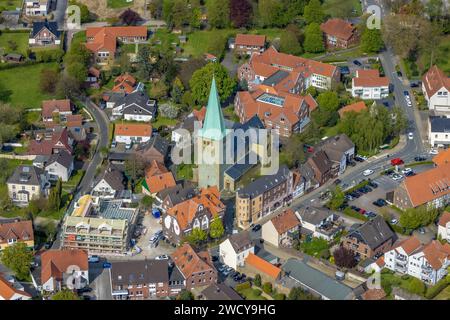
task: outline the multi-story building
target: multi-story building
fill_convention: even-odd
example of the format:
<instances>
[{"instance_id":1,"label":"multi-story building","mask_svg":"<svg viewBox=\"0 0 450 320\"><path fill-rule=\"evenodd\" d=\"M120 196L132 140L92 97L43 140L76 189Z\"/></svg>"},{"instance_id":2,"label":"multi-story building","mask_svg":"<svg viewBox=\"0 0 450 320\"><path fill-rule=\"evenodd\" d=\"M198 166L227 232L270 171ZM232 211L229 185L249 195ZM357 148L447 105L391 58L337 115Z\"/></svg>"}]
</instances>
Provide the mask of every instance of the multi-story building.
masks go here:
<instances>
[{"instance_id":1,"label":"multi-story building","mask_svg":"<svg viewBox=\"0 0 450 320\"><path fill-rule=\"evenodd\" d=\"M78 200L75 204L72 212L65 217L62 227L61 240L61 247L71 249L81 249L86 250L89 254L102 255L125 255L129 248L130 239L137 216L137 209L129 207L123 200L100 200L96 203L93 202L93 198L89 195L85 195Z\"/></svg>"},{"instance_id":2,"label":"multi-story building","mask_svg":"<svg viewBox=\"0 0 450 320\"><path fill-rule=\"evenodd\" d=\"M105 64L114 59L117 51L117 42L119 41L123 43L145 43L147 40L147 27L143 26L126 26L124 27L91 27L86 29L86 37L87 39L86 48L94 53L96 63L101 64Z\"/></svg>"},{"instance_id":3,"label":"multi-story building","mask_svg":"<svg viewBox=\"0 0 450 320\"><path fill-rule=\"evenodd\" d=\"M429 285L434 285L447 274L447 269L450 265L450 245L446 243L444 245L437 241L433 240L429 244L422 245L418 239L414 237L409 238L404 240L391 250L385 253L384 257L385 263L385 267L400 274L407 274L419 279Z\"/></svg>"},{"instance_id":4,"label":"multi-story building","mask_svg":"<svg viewBox=\"0 0 450 320\"><path fill-rule=\"evenodd\" d=\"M10 198L14 204L21 206L26 206L32 200L47 196L50 185L47 173L42 169L34 166L22 165L17 167L11 177L7 180L8 192Z\"/></svg>"},{"instance_id":5,"label":"multi-story building","mask_svg":"<svg viewBox=\"0 0 450 320\"><path fill-rule=\"evenodd\" d=\"M332 18L321 24L320 28L322 29L324 39L325 47L329 49L340 48L347 48L352 45L357 43L359 39L357 29L353 24L344 20L337 18Z\"/></svg>"},{"instance_id":6,"label":"multi-story building","mask_svg":"<svg viewBox=\"0 0 450 320\"><path fill-rule=\"evenodd\" d=\"M443 240L448 241L446 242L450 243L450 212L446 211L442 215L439 220L438 225L438 233L437 231L438 237L439 237Z\"/></svg>"},{"instance_id":7,"label":"multi-story building","mask_svg":"<svg viewBox=\"0 0 450 320\"><path fill-rule=\"evenodd\" d=\"M450 118L450 77L446 76L443 71L434 64L429 70L422 78L422 90L427 101L428 106L429 110L433 111L437 115L444 115Z\"/></svg>"},{"instance_id":8,"label":"multi-story building","mask_svg":"<svg viewBox=\"0 0 450 320\"><path fill-rule=\"evenodd\" d=\"M450 145L450 118L444 117L434 116L430 116L428 122L428 132L429 142L432 147L442 147Z\"/></svg>"},{"instance_id":9,"label":"multi-story building","mask_svg":"<svg viewBox=\"0 0 450 320\"><path fill-rule=\"evenodd\" d=\"M269 214L274 210L289 202L292 198L292 189L293 177L292 173L285 165L281 166L276 174L264 176L255 180L243 188L238 190L236 194L236 216L237 222L240 227L245 228L256 222L263 217Z\"/></svg>"},{"instance_id":10,"label":"multi-story building","mask_svg":"<svg viewBox=\"0 0 450 320\"><path fill-rule=\"evenodd\" d=\"M18 243L25 243L28 248L34 248L34 235L32 221L28 220L26 221L16 221L12 222L0 223L0 251L11 245Z\"/></svg>"},{"instance_id":11,"label":"multi-story building","mask_svg":"<svg viewBox=\"0 0 450 320\"><path fill-rule=\"evenodd\" d=\"M303 84L302 91L311 86L321 89L329 90L340 81L340 71L338 67L317 61L283 53L278 52L273 46L260 54L253 54L248 62L243 64L238 70L238 76L239 80L246 80L251 91L265 80L273 75L280 70L296 74L301 78L300 82Z\"/></svg>"},{"instance_id":12,"label":"multi-story building","mask_svg":"<svg viewBox=\"0 0 450 320\"><path fill-rule=\"evenodd\" d=\"M169 260L142 260L138 261L119 261L112 263L112 267L109 269L111 281L111 292L114 300L145 300L155 298L163 298L175 296L185 287L185 279L177 266Z\"/></svg>"},{"instance_id":13,"label":"multi-story building","mask_svg":"<svg viewBox=\"0 0 450 320\"><path fill-rule=\"evenodd\" d=\"M46 16L49 12L49 5L51 1L47 0L25 0L25 15L30 16Z\"/></svg>"},{"instance_id":14,"label":"multi-story building","mask_svg":"<svg viewBox=\"0 0 450 320\"><path fill-rule=\"evenodd\" d=\"M181 272L185 280L186 289L190 290L197 287L205 287L217 282L217 271L212 262L211 257L208 251L196 252L189 244L185 243L170 255L172 260Z\"/></svg>"},{"instance_id":15,"label":"multi-story building","mask_svg":"<svg viewBox=\"0 0 450 320\"><path fill-rule=\"evenodd\" d=\"M263 53L265 49L266 37L263 35L238 34L237 34L235 40L230 43L230 48L234 50L236 54L245 55L250 55L254 53Z\"/></svg>"},{"instance_id":16,"label":"multi-story building","mask_svg":"<svg viewBox=\"0 0 450 320\"><path fill-rule=\"evenodd\" d=\"M300 221L296 215L292 210L288 209L278 214L274 217L262 225L262 238L266 242L271 244L277 247L291 247L300 236Z\"/></svg>"},{"instance_id":17,"label":"multi-story building","mask_svg":"<svg viewBox=\"0 0 450 320\"><path fill-rule=\"evenodd\" d=\"M358 260L362 261L368 258L370 258L376 255L380 255L385 252L391 249L392 246L395 241L395 233L390 228L382 216L378 215L377 217L366 222L343 238L342 245L353 252Z\"/></svg>"},{"instance_id":18,"label":"multi-story building","mask_svg":"<svg viewBox=\"0 0 450 320\"><path fill-rule=\"evenodd\" d=\"M380 77L378 70L356 70L356 76L352 80L352 97L358 97L362 99L382 99L388 97L389 93L389 79L386 77Z\"/></svg>"},{"instance_id":19,"label":"multi-story building","mask_svg":"<svg viewBox=\"0 0 450 320\"><path fill-rule=\"evenodd\" d=\"M245 260L249 253L254 253L254 246L251 240L250 235L248 231L244 231L232 235L227 239L222 242L219 246L219 257L221 261L226 265L231 266L235 271L239 267L243 267L245 263Z\"/></svg>"},{"instance_id":20,"label":"multi-story building","mask_svg":"<svg viewBox=\"0 0 450 320\"><path fill-rule=\"evenodd\" d=\"M431 208L439 208L443 207L450 202L450 162L417 174L414 176L406 177L398 187L394 191L394 205L402 209L413 208L423 205L426 205Z\"/></svg>"}]
</instances>

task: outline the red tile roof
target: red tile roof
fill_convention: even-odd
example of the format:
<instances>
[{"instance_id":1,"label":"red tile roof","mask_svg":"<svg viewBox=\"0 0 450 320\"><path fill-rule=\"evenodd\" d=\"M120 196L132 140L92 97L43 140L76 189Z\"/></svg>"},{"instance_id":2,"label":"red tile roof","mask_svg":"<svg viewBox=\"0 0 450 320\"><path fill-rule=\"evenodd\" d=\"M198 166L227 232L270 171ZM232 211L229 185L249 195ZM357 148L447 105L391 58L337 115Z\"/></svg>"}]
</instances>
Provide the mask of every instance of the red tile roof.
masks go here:
<instances>
[{"instance_id":1,"label":"red tile roof","mask_svg":"<svg viewBox=\"0 0 450 320\"><path fill-rule=\"evenodd\" d=\"M137 137L135 136L144 137L151 137L152 133L152 126L149 124L135 124L130 123L126 124L116 124L115 126L114 135L117 136L130 136Z\"/></svg>"},{"instance_id":2,"label":"red tile roof","mask_svg":"<svg viewBox=\"0 0 450 320\"><path fill-rule=\"evenodd\" d=\"M439 225L445 227L446 227L446 226L450 221L450 212L446 211L442 214L442 215L439 220Z\"/></svg>"},{"instance_id":3,"label":"red tile roof","mask_svg":"<svg viewBox=\"0 0 450 320\"><path fill-rule=\"evenodd\" d=\"M4 278L2 274L0 274L0 298L2 298L5 300L9 300L16 294L24 296L31 298L32 296L28 293L27 292L16 289L11 283Z\"/></svg>"},{"instance_id":4,"label":"red tile roof","mask_svg":"<svg viewBox=\"0 0 450 320\"><path fill-rule=\"evenodd\" d=\"M402 248L405 252L407 255L411 255L414 252L420 248L421 248L421 244L420 240L416 237L414 236L412 236L398 243L398 245L394 246L393 249Z\"/></svg>"},{"instance_id":5,"label":"red tile roof","mask_svg":"<svg viewBox=\"0 0 450 320\"><path fill-rule=\"evenodd\" d=\"M237 34L235 40L235 45L253 46L264 47L266 38L264 35L260 35L242 34Z\"/></svg>"},{"instance_id":6,"label":"red tile roof","mask_svg":"<svg viewBox=\"0 0 450 320\"><path fill-rule=\"evenodd\" d=\"M274 217L270 220L278 233L280 235L285 233L295 227L300 225L300 222L293 210L289 209L288 209L281 213L280 213Z\"/></svg>"},{"instance_id":7,"label":"red tile roof","mask_svg":"<svg viewBox=\"0 0 450 320\"><path fill-rule=\"evenodd\" d=\"M172 253L171 257L174 262L181 272L186 279L190 278L193 274L201 272L207 272L211 270L216 271L211 261L210 254L206 251L197 253L189 244L185 243L174 252Z\"/></svg>"},{"instance_id":8,"label":"red tile roof","mask_svg":"<svg viewBox=\"0 0 450 320\"><path fill-rule=\"evenodd\" d=\"M356 73L356 77L352 79L353 83L353 86L360 87L372 87L389 86L389 79L386 77L380 77L379 74L378 70L357 70Z\"/></svg>"},{"instance_id":9,"label":"red tile roof","mask_svg":"<svg viewBox=\"0 0 450 320\"><path fill-rule=\"evenodd\" d=\"M117 39L119 37L147 37L147 28L144 26L128 26L124 27L91 27L86 29L86 35L87 39L86 47L93 52L97 52L101 50L105 50L109 52L113 55L116 53Z\"/></svg>"},{"instance_id":10,"label":"red tile roof","mask_svg":"<svg viewBox=\"0 0 450 320\"><path fill-rule=\"evenodd\" d=\"M121 93L123 92L129 94L133 92L136 84L137 82L135 78L126 72L125 74L118 76L114 81L114 86L112 90L112 92Z\"/></svg>"},{"instance_id":11,"label":"red tile roof","mask_svg":"<svg viewBox=\"0 0 450 320\"><path fill-rule=\"evenodd\" d=\"M75 249L73 250L49 250L44 252L41 256L41 282L45 283L51 278L58 280L62 280L62 274L68 271L68 267L72 266L76 266L80 268L80 270L88 270L88 254L82 250Z\"/></svg>"},{"instance_id":12,"label":"red tile roof","mask_svg":"<svg viewBox=\"0 0 450 320\"><path fill-rule=\"evenodd\" d=\"M356 29L356 28L353 24L341 19L337 18L333 18L326 21L326 22L322 23L320 27L323 32L329 35L334 36L340 39L347 40L349 40L353 35Z\"/></svg>"},{"instance_id":13,"label":"red tile roof","mask_svg":"<svg viewBox=\"0 0 450 320\"><path fill-rule=\"evenodd\" d=\"M443 150L438 153L432 160L437 166L443 165L446 164L450 164L450 147L449 149Z\"/></svg>"},{"instance_id":14,"label":"red tile roof","mask_svg":"<svg viewBox=\"0 0 450 320\"><path fill-rule=\"evenodd\" d=\"M442 244L438 241L434 240L424 246L423 250L422 250L425 258L434 270L438 270L443 267L446 260L450 259L450 244L446 243Z\"/></svg>"},{"instance_id":15,"label":"red tile roof","mask_svg":"<svg viewBox=\"0 0 450 320\"><path fill-rule=\"evenodd\" d=\"M423 77L422 80L424 87L428 97L432 97L437 91L444 87L448 91L450 91L450 77L446 76L443 71L434 64Z\"/></svg>"},{"instance_id":16,"label":"red tile roof","mask_svg":"<svg viewBox=\"0 0 450 320\"><path fill-rule=\"evenodd\" d=\"M55 113L66 112L71 112L71 102L68 98L63 100L46 100L42 102L42 116L48 118L52 117L54 112Z\"/></svg>"},{"instance_id":17,"label":"red tile roof","mask_svg":"<svg viewBox=\"0 0 450 320\"><path fill-rule=\"evenodd\" d=\"M259 257L252 253L251 254L250 252L245 261L246 264L253 267L273 279L277 279L281 273L281 269L275 266L263 259Z\"/></svg>"},{"instance_id":18,"label":"red tile roof","mask_svg":"<svg viewBox=\"0 0 450 320\"><path fill-rule=\"evenodd\" d=\"M67 115L66 118L67 119L66 126L70 128L71 127L81 127L82 125L83 118L82 115L78 114L76 115Z\"/></svg>"},{"instance_id":19,"label":"red tile roof","mask_svg":"<svg viewBox=\"0 0 450 320\"><path fill-rule=\"evenodd\" d=\"M26 221L22 221L7 223L0 224L0 244L7 243L9 239L14 239L18 242L25 241L34 241L34 235L33 228L31 219Z\"/></svg>"},{"instance_id":20,"label":"red tile roof","mask_svg":"<svg viewBox=\"0 0 450 320\"><path fill-rule=\"evenodd\" d=\"M69 140L67 128L62 129L64 130L58 130L54 131L49 139L43 138L40 140L34 140L30 142L28 149L28 155L49 155L53 154L53 149L63 149L72 154L72 148L69 144Z\"/></svg>"}]
</instances>

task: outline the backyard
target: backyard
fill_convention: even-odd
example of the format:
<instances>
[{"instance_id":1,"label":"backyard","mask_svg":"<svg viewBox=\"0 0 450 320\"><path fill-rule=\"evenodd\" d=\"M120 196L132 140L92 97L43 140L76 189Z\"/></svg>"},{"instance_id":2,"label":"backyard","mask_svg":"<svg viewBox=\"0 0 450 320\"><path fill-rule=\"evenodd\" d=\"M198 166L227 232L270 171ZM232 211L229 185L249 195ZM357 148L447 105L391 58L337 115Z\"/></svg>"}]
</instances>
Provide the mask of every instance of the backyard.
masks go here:
<instances>
[{"instance_id":1,"label":"backyard","mask_svg":"<svg viewBox=\"0 0 450 320\"><path fill-rule=\"evenodd\" d=\"M21 32L14 33L4 32L0 34L0 50L3 54L14 53L19 53L25 56L27 52L28 46L28 40L29 34Z\"/></svg>"},{"instance_id":2,"label":"backyard","mask_svg":"<svg viewBox=\"0 0 450 320\"><path fill-rule=\"evenodd\" d=\"M22 0L0 0L0 12L4 10L15 10L16 8L20 8L22 5Z\"/></svg>"},{"instance_id":3,"label":"backyard","mask_svg":"<svg viewBox=\"0 0 450 320\"><path fill-rule=\"evenodd\" d=\"M42 70L47 69L57 69L57 63L43 63L39 64L22 66L0 71L0 83L12 93L8 102L15 106L22 106L26 108L36 108L41 106L41 101L52 98L50 95L42 93L40 87L40 75Z\"/></svg>"},{"instance_id":4,"label":"backyard","mask_svg":"<svg viewBox=\"0 0 450 320\"><path fill-rule=\"evenodd\" d=\"M132 0L108 0L107 2L107 6L110 8L122 8L132 6L134 1Z\"/></svg>"}]
</instances>

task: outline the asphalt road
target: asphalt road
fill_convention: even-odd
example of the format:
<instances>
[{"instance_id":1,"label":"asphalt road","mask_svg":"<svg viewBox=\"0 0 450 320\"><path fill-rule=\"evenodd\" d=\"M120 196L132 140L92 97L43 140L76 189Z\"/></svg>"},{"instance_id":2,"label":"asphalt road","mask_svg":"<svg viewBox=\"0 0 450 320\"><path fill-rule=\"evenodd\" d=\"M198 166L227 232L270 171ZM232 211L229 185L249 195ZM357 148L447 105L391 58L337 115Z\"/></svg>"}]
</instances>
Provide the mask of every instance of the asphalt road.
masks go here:
<instances>
[{"instance_id":1,"label":"asphalt road","mask_svg":"<svg viewBox=\"0 0 450 320\"><path fill-rule=\"evenodd\" d=\"M57 0L56 8L54 12L54 19L58 24L58 28L61 30L65 28L65 15L68 4L68 0Z\"/></svg>"}]
</instances>

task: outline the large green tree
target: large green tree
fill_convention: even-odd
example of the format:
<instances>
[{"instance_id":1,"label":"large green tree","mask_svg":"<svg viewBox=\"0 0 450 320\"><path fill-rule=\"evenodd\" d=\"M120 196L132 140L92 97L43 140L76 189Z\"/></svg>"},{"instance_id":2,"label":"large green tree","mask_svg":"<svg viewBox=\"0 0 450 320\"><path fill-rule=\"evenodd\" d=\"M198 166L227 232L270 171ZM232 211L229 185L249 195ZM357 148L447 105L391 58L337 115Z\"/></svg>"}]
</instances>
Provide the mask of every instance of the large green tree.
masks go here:
<instances>
[{"instance_id":1,"label":"large green tree","mask_svg":"<svg viewBox=\"0 0 450 320\"><path fill-rule=\"evenodd\" d=\"M365 28L362 34L361 39L361 48L363 52L371 54L372 53L377 53L384 47L384 43L382 38L381 31L378 29L371 29Z\"/></svg>"},{"instance_id":2,"label":"large green tree","mask_svg":"<svg viewBox=\"0 0 450 320\"><path fill-rule=\"evenodd\" d=\"M439 213L436 209L430 209L425 206L421 206L419 207L406 209L400 216L400 224L404 227L408 229L412 229L413 230L418 228L421 226L425 226L431 223L437 218Z\"/></svg>"},{"instance_id":3,"label":"large green tree","mask_svg":"<svg viewBox=\"0 0 450 320\"><path fill-rule=\"evenodd\" d=\"M325 50L323 40L323 36L322 32L318 23L313 22L306 27L305 32L305 38L303 46L306 52L315 53L323 52Z\"/></svg>"},{"instance_id":4,"label":"large green tree","mask_svg":"<svg viewBox=\"0 0 450 320\"><path fill-rule=\"evenodd\" d=\"M207 2L208 20L211 26L211 27L220 29L229 27L230 21L230 5L229 0L208 0Z\"/></svg>"},{"instance_id":5,"label":"large green tree","mask_svg":"<svg viewBox=\"0 0 450 320\"><path fill-rule=\"evenodd\" d=\"M336 210L344 204L345 200L345 195L341 187L337 186L333 191L332 189L332 197L328 204L331 210Z\"/></svg>"},{"instance_id":6,"label":"large green tree","mask_svg":"<svg viewBox=\"0 0 450 320\"><path fill-rule=\"evenodd\" d=\"M264 27L270 27L274 26L281 27L286 23L284 13L283 6L281 2L277 0L258 0L258 10L259 24Z\"/></svg>"},{"instance_id":7,"label":"large green tree","mask_svg":"<svg viewBox=\"0 0 450 320\"><path fill-rule=\"evenodd\" d=\"M193 228L193 229L189 235L187 236L187 240L190 244L194 245L198 245L203 242L207 240L207 232L199 228Z\"/></svg>"},{"instance_id":8,"label":"large green tree","mask_svg":"<svg viewBox=\"0 0 450 320\"><path fill-rule=\"evenodd\" d=\"M16 277L20 280L25 280L29 277L30 267L33 258L33 254L31 250L27 246L24 242L19 242L5 248L0 254L1 261L5 266L13 271Z\"/></svg>"},{"instance_id":9,"label":"large green tree","mask_svg":"<svg viewBox=\"0 0 450 320\"><path fill-rule=\"evenodd\" d=\"M212 239L218 239L222 237L225 231L224 228L223 223L221 218L217 217L211 221L209 234Z\"/></svg>"},{"instance_id":10,"label":"large green tree","mask_svg":"<svg viewBox=\"0 0 450 320\"><path fill-rule=\"evenodd\" d=\"M210 90L213 75L215 78L218 91L221 101L225 101L233 92L235 89L237 84L235 80L229 76L227 69L222 65L218 63L210 63L202 68L195 71L189 83L191 89L192 97L197 104L204 104L207 102Z\"/></svg>"},{"instance_id":11,"label":"large green tree","mask_svg":"<svg viewBox=\"0 0 450 320\"><path fill-rule=\"evenodd\" d=\"M297 36L294 32L287 30L281 34L280 41L280 51L284 53L295 55L299 55L303 52L302 48L298 40Z\"/></svg>"},{"instance_id":12,"label":"large green tree","mask_svg":"<svg viewBox=\"0 0 450 320\"><path fill-rule=\"evenodd\" d=\"M322 6L319 0L310 0L310 2L304 8L304 12L303 16L307 24L316 23L320 24L324 21L325 17Z\"/></svg>"},{"instance_id":13,"label":"large green tree","mask_svg":"<svg viewBox=\"0 0 450 320\"><path fill-rule=\"evenodd\" d=\"M73 291L67 289L63 289L55 294L51 297L51 300L80 300L79 296Z\"/></svg>"}]
</instances>

